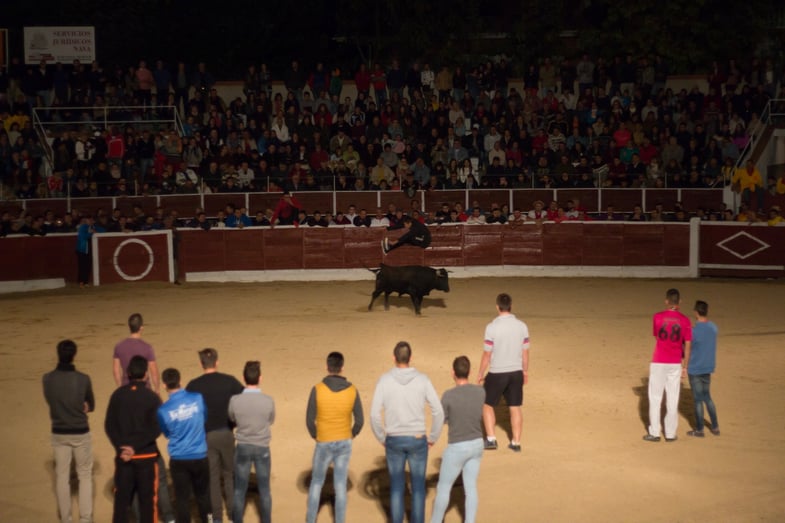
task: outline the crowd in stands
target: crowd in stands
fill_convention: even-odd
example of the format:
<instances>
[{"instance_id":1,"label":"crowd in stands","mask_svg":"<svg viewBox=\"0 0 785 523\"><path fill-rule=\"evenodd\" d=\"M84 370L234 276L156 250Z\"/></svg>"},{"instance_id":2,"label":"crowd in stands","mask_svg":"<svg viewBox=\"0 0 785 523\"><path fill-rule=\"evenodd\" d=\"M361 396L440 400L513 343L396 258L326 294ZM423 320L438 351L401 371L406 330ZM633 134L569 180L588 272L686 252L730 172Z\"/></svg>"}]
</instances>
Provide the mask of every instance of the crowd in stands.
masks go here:
<instances>
[{"instance_id":1,"label":"crowd in stands","mask_svg":"<svg viewBox=\"0 0 785 523\"><path fill-rule=\"evenodd\" d=\"M733 61L712 65L705 93L697 87L676 92L666 87L669 65L660 57L619 56L608 62L587 56L555 63L547 57L526 67L521 90L510 86L510 66L504 59L468 67L414 63L405 68L395 60L389 65L360 66L353 76L320 63L307 72L296 60L278 79L264 66L249 65L243 84L244 97L226 101L219 96L213 76L203 62L192 71L182 62L171 70L159 60L151 69L143 60L136 66L106 70L99 63L23 66L16 62L0 76L0 199L212 193L339 190L394 190L413 195L419 190L479 188L662 188L706 188L730 185L740 151L761 127L760 114L777 92L779 78L769 61L754 59L747 66ZM785 182L776 179L745 181L745 203L757 203L764 191L785 193ZM84 124L102 113L110 106L116 118L140 123L96 128ZM142 125L146 119L172 119L172 105L184 116L182 128ZM44 145L32 126L31 112L35 106L37 117L54 125ZM345 98L344 81L353 80L358 96ZM53 166L45 169L46 146L52 149ZM283 81L286 95L273 91L273 81Z\"/></svg>"},{"instance_id":2,"label":"crowd in stands","mask_svg":"<svg viewBox=\"0 0 785 523\"><path fill-rule=\"evenodd\" d=\"M197 207L192 218L181 218L176 211L158 207L149 215L139 206L134 206L131 216L124 214L117 207L110 212L99 210L94 217L96 232L127 232L161 230L174 227L193 229L268 227L279 225L293 225L299 227L383 227L389 230L402 229L405 216L410 216L426 225L521 225L525 223L584 221L687 222L694 217L709 221L734 221L758 225L785 226L785 219L778 205L771 206L767 211L754 209L742 202L738 214L722 205L716 210L701 208L691 212L678 201L671 210L658 203L647 213L640 205L635 205L631 213L618 212L612 204L600 213L588 213L577 200L569 200L563 205L553 200L547 205L539 200L534 202L530 210L512 209L506 204L492 203L485 209L476 200L467 211L461 202L444 202L438 211L431 213L420 210L418 200L413 200L410 209L402 209L391 203L386 209L378 208L370 210L350 205L346 211L313 210L309 211L295 207L291 220L285 221L277 215L277 209L268 208L251 213L245 207L229 204L210 218L203 209ZM85 216L77 209L58 217L51 209L43 215L33 215L21 210L16 216L6 210L0 218L0 236L15 235L44 236L51 233L74 233Z\"/></svg>"}]
</instances>

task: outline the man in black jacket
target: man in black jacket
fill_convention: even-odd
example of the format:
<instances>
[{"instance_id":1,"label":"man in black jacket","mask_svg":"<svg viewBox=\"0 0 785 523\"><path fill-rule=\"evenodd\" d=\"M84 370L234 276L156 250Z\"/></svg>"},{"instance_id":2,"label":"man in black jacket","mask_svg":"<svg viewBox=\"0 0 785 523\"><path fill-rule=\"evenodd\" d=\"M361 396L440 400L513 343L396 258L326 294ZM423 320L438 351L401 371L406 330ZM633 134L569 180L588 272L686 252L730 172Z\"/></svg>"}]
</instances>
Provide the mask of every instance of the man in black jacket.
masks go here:
<instances>
[{"instance_id":1,"label":"man in black jacket","mask_svg":"<svg viewBox=\"0 0 785 523\"><path fill-rule=\"evenodd\" d=\"M160 397L146 387L148 367L148 362L144 357L134 356L130 361L127 370L129 383L116 389L110 398L105 420L105 431L116 451L115 464L115 496L112 523L126 523L133 495L137 493L139 500L139 523L151 523L155 520L154 515L155 508L157 467L159 454L156 441L161 432L157 419L157 410L161 403Z\"/></svg>"},{"instance_id":2,"label":"man in black jacket","mask_svg":"<svg viewBox=\"0 0 785 523\"><path fill-rule=\"evenodd\" d=\"M205 425L208 450L208 459L210 471L210 493L214 522L222 522L222 508L225 499L226 513L231 520L234 485L233 477L234 469L235 441L228 415L228 405L232 396L243 392L244 386L233 376L217 371L218 363L218 352L212 348L206 348L198 352L204 374L188 383L186 390L201 393L206 405L207 417ZM222 501L221 488L222 479L225 497Z\"/></svg>"},{"instance_id":3,"label":"man in black jacket","mask_svg":"<svg viewBox=\"0 0 785 523\"><path fill-rule=\"evenodd\" d=\"M382 239L382 250L385 255L395 249L403 245L408 244L425 249L431 244L431 234L427 227L414 218L408 216L403 219L404 227L407 231L396 241L391 241L387 238Z\"/></svg>"},{"instance_id":4,"label":"man in black jacket","mask_svg":"<svg viewBox=\"0 0 785 523\"><path fill-rule=\"evenodd\" d=\"M49 407L52 426L52 436L51 440L54 453L56 480L56 494L61 523L70 522L72 510L70 478L72 459L76 464L76 469L79 482L79 506L80 522L92 522L92 476L93 462L92 447L87 414L95 409L95 402L90 377L83 373L76 371L73 361L77 351L77 344L70 340L63 340L57 344L58 364L56 369L44 375L43 380L44 395Z\"/></svg>"}]
</instances>

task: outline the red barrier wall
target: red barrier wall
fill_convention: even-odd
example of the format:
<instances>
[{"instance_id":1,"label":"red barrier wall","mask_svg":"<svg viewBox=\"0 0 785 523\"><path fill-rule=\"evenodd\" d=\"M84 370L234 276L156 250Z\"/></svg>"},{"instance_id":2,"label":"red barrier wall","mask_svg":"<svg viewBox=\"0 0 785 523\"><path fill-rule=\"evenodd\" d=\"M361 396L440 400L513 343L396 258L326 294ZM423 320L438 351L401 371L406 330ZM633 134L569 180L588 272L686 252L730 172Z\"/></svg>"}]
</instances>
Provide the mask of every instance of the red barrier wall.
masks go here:
<instances>
[{"instance_id":1,"label":"red barrier wall","mask_svg":"<svg viewBox=\"0 0 785 523\"><path fill-rule=\"evenodd\" d=\"M701 226L699 246L700 252L700 275L715 276L776 277L785 277L785 227L754 226L741 224L708 223Z\"/></svg>"},{"instance_id":2,"label":"red barrier wall","mask_svg":"<svg viewBox=\"0 0 785 523\"><path fill-rule=\"evenodd\" d=\"M93 255L93 281L97 284L106 284L130 281L173 281L172 266L173 261L170 244L170 233L166 231L139 233L133 235L113 233L93 235L92 247Z\"/></svg>"},{"instance_id":3,"label":"red barrier wall","mask_svg":"<svg viewBox=\"0 0 785 523\"><path fill-rule=\"evenodd\" d=\"M428 250L403 246L383 257L379 243L383 237L397 238L403 231L387 231L382 228L267 228L194 230L180 229L180 274L209 272L321 269L354 269L377 266L382 262L392 265L408 264L466 268L486 266L587 267L620 267L612 275L635 268L671 267L700 270L701 276L785 277L785 227L750 226L740 223L695 222L691 224L669 223L568 222L543 224L470 226L462 225L431 226L432 244ZM168 231L131 234L95 234L94 249L98 280L101 284L125 281L171 281ZM0 282L58 278L73 282L76 277L75 234L0 238Z\"/></svg>"}]
</instances>

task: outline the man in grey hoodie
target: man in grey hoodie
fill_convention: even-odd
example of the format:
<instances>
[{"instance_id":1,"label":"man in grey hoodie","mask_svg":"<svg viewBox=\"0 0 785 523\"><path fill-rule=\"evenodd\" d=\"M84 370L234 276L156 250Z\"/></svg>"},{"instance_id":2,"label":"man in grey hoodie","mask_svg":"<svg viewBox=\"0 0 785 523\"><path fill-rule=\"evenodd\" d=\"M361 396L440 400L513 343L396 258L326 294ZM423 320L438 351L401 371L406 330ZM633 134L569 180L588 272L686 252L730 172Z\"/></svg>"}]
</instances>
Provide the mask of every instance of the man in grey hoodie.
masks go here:
<instances>
[{"instance_id":1,"label":"man in grey hoodie","mask_svg":"<svg viewBox=\"0 0 785 523\"><path fill-rule=\"evenodd\" d=\"M428 377L410 366L411 348L408 342L401 341L394 348L395 367L383 375L377 383L371 406L371 424L374 435L384 445L390 481L390 514L392 523L402 523L404 518L405 467L408 460L411 480L411 523L424 523L426 489L425 480L429 447L439 438L444 422L444 412L438 396ZM432 420L431 432L426 435L425 408L426 402L430 409Z\"/></svg>"}]
</instances>

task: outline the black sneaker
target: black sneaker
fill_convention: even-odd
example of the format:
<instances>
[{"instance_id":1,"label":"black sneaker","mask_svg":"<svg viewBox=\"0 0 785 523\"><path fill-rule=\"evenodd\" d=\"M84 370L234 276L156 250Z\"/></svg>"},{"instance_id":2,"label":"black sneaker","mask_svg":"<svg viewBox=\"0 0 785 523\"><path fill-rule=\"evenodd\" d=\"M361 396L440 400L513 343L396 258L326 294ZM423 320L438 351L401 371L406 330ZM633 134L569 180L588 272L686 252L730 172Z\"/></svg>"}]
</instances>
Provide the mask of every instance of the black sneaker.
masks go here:
<instances>
[{"instance_id":1,"label":"black sneaker","mask_svg":"<svg viewBox=\"0 0 785 523\"><path fill-rule=\"evenodd\" d=\"M705 435L703 430L691 430L686 433L688 435L687 436L703 438Z\"/></svg>"},{"instance_id":2,"label":"black sneaker","mask_svg":"<svg viewBox=\"0 0 785 523\"><path fill-rule=\"evenodd\" d=\"M713 435L718 436L720 435L720 429L718 428L711 428L710 431Z\"/></svg>"},{"instance_id":3,"label":"black sneaker","mask_svg":"<svg viewBox=\"0 0 785 523\"><path fill-rule=\"evenodd\" d=\"M485 439L484 442L484 449L487 450L495 450L499 447L498 446L497 440L491 440Z\"/></svg>"},{"instance_id":4,"label":"black sneaker","mask_svg":"<svg viewBox=\"0 0 785 523\"><path fill-rule=\"evenodd\" d=\"M512 450L514 452L521 452L521 446L520 444L510 443L508 445L508 449Z\"/></svg>"},{"instance_id":5,"label":"black sneaker","mask_svg":"<svg viewBox=\"0 0 785 523\"><path fill-rule=\"evenodd\" d=\"M654 436L650 434L646 434L643 438L644 441L653 442L659 442L661 438L658 436Z\"/></svg>"}]
</instances>

